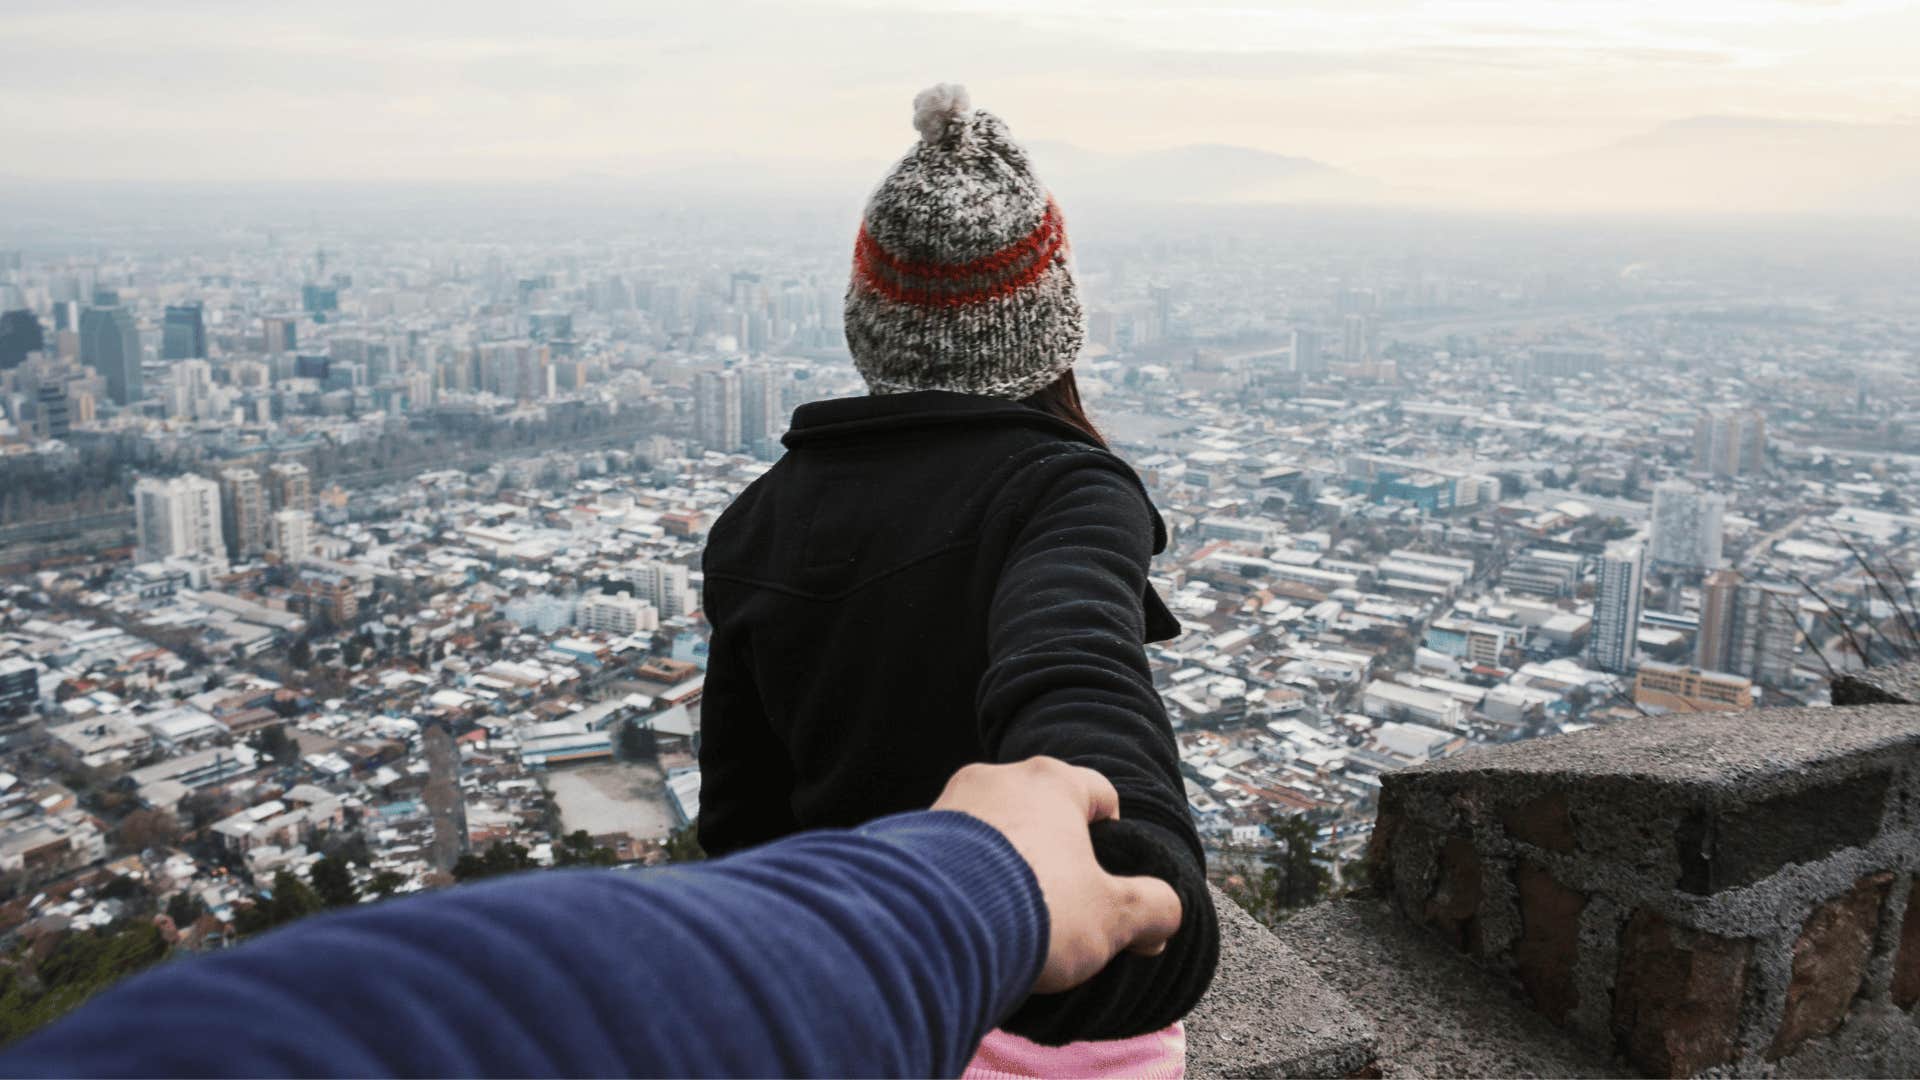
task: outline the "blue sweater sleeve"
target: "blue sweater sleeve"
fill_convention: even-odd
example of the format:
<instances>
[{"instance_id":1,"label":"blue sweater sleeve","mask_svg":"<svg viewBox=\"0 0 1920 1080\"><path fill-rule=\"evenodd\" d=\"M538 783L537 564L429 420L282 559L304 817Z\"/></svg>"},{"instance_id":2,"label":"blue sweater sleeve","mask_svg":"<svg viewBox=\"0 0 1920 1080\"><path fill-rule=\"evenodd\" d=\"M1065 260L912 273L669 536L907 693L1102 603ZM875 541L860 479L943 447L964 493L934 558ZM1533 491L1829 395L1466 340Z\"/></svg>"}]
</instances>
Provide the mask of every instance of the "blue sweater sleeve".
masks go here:
<instances>
[{"instance_id":1,"label":"blue sweater sleeve","mask_svg":"<svg viewBox=\"0 0 1920 1080\"><path fill-rule=\"evenodd\" d=\"M1045 960L1049 929L1042 896L1028 866L997 831L966 814L922 812L884 819L857 830L805 833L723 861L648 871L554 871L314 917L222 955L179 961L127 981L0 1056L0 1074L46 1076L269 1076L958 1075L985 1034L1024 999Z\"/></svg>"}]
</instances>

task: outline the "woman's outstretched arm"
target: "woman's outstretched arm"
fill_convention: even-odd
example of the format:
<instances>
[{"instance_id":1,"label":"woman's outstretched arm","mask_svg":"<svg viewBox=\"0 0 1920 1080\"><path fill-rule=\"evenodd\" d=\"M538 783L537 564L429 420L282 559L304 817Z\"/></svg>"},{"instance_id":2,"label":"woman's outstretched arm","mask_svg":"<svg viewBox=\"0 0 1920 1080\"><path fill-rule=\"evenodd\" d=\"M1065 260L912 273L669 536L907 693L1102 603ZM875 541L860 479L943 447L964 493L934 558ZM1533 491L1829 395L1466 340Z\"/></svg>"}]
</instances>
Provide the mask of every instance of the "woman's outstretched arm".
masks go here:
<instances>
[{"instance_id":1,"label":"woman's outstretched arm","mask_svg":"<svg viewBox=\"0 0 1920 1080\"><path fill-rule=\"evenodd\" d=\"M1184 905L1181 929L1158 957L1120 956L1100 976L1069 994L1035 996L1004 1026L1042 1043L1132 1036L1161 1028L1189 1012L1210 982L1218 957L1218 925L1206 885L1204 853L1188 810L1171 727L1152 681L1144 648L1144 602L1155 530L1146 496L1123 462L1102 451L1067 452L1031 467L1024 483L1007 496L1017 527L989 609L989 658L976 703L984 742L994 760L1009 761L1043 753L1105 774L1120 793L1120 819L1094 828L1095 851L1114 873L1151 874L1170 884Z\"/></svg>"}]
</instances>

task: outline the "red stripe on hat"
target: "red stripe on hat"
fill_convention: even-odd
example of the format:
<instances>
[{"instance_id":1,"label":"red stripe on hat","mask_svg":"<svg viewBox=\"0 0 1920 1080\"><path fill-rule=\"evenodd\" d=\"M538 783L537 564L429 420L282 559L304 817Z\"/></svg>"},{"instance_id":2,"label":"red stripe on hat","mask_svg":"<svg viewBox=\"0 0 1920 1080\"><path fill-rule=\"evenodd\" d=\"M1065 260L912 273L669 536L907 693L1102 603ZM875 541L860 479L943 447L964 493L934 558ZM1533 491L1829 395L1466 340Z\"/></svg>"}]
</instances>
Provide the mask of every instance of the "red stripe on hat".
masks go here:
<instances>
[{"instance_id":1,"label":"red stripe on hat","mask_svg":"<svg viewBox=\"0 0 1920 1080\"><path fill-rule=\"evenodd\" d=\"M901 259L885 251L870 235L863 221L856 242L854 267L857 280L891 300L921 306L937 307L960 306L1005 296L1038 280L1065 245L1065 233L1058 207L1050 198L1041 220L1029 234L1007 247L963 264L919 263Z\"/></svg>"}]
</instances>

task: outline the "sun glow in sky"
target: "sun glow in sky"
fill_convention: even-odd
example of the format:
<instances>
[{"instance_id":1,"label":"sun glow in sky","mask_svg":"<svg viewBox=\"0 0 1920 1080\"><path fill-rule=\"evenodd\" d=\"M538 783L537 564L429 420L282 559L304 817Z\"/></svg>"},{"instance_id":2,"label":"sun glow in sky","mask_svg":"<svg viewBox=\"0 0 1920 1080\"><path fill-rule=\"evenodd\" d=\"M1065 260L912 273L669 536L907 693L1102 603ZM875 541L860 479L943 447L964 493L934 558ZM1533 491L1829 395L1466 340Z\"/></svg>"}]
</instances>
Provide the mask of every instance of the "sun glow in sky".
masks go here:
<instances>
[{"instance_id":1,"label":"sun glow in sky","mask_svg":"<svg viewBox=\"0 0 1920 1080\"><path fill-rule=\"evenodd\" d=\"M1872 0L1501 0L1179 3L1109 0L961 2L587 3L578 0L268 4L223 0L0 3L7 76L0 80L0 127L11 150L0 171L16 177L154 179L534 179L578 172L622 174L710 162L880 162L906 147L910 96L932 81L963 81L1022 136L1115 153L1213 141L1302 156L1396 181L1449 161L1488 162L1584 150L1693 116L1726 115L1885 124L1920 121L1920 5Z\"/></svg>"}]
</instances>

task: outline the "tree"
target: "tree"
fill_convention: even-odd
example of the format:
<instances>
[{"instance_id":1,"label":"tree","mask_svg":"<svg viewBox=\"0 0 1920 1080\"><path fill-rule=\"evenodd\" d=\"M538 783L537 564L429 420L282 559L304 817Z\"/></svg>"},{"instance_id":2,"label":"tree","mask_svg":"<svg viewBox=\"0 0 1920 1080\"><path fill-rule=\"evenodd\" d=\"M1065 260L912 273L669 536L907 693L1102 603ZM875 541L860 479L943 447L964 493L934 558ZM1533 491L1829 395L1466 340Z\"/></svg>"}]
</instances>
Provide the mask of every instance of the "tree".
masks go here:
<instances>
[{"instance_id":1,"label":"tree","mask_svg":"<svg viewBox=\"0 0 1920 1080\"><path fill-rule=\"evenodd\" d=\"M184 929L198 920L207 910L205 904L190 892L182 890L169 899L165 912L177 928Z\"/></svg>"},{"instance_id":2,"label":"tree","mask_svg":"<svg viewBox=\"0 0 1920 1080\"><path fill-rule=\"evenodd\" d=\"M662 845L668 862L673 863L686 863L706 860L707 856L699 842L696 829L692 824L673 831Z\"/></svg>"},{"instance_id":3,"label":"tree","mask_svg":"<svg viewBox=\"0 0 1920 1080\"><path fill-rule=\"evenodd\" d=\"M597 845L583 828L563 837L554 845L554 861L556 866L611 866L617 864L618 858L613 850Z\"/></svg>"},{"instance_id":4,"label":"tree","mask_svg":"<svg viewBox=\"0 0 1920 1080\"><path fill-rule=\"evenodd\" d=\"M302 669L310 667L313 661L313 655L312 648L306 638L303 637L295 641L288 654L289 663L295 668Z\"/></svg>"},{"instance_id":5,"label":"tree","mask_svg":"<svg viewBox=\"0 0 1920 1080\"><path fill-rule=\"evenodd\" d=\"M243 935L256 933L289 923L322 910L325 905L315 891L286 869L275 872L269 893L248 906L237 911L235 922L236 930Z\"/></svg>"},{"instance_id":6,"label":"tree","mask_svg":"<svg viewBox=\"0 0 1920 1080\"><path fill-rule=\"evenodd\" d=\"M322 904L329 908L350 907L358 902L359 894L355 886L350 865L346 860L335 856L326 856L316 862L311 871L312 888Z\"/></svg>"},{"instance_id":7,"label":"tree","mask_svg":"<svg viewBox=\"0 0 1920 1080\"><path fill-rule=\"evenodd\" d=\"M172 815L164 811L152 809L140 809L128 814L114 831L114 845L117 851L127 854L136 854L150 849L169 846L177 840L179 833L178 823Z\"/></svg>"},{"instance_id":8,"label":"tree","mask_svg":"<svg viewBox=\"0 0 1920 1080\"><path fill-rule=\"evenodd\" d=\"M529 849L521 844L505 841L499 841L488 847L482 855L468 853L459 857L451 871L456 881L463 882L508 874L530 869L534 866Z\"/></svg>"},{"instance_id":9,"label":"tree","mask_svg":"<svg viewBox=\"0 0 1920 1080\"><path fill-rule=\"evenodd\" d=\"M289 766L297 762L300 756L299 744L287 732L284 724L274 724L264 728L254 737L253 747L282 767Z\"/></svg>"},{"instance_id":10,"label":"tree","mask_svg":"<svg viewBox=\"0 0 1920 1080\"><path fill-rule=\"evenodd\" d=\"M649 725L644 724L637 720L629 720L622 728L620 736L620 751L622 759L632 761L656 761L658 757L658 748L656 734Z\"/></svg>"},{"instance_id":11,"label":"tree","mask_svg":"<svg viewBox=\"0 0 1920 1080\"><path fill-rule=\"evenodd\" d=\"M45 951L31 950L23 961L0 970L0 1043L12 1041L61 1016L107 986L162 959L170 949L158 927L147 921L124 922L109 931L66 931Z\"/></svg>"},{"instance_id":12,"label":"tree","mask_svg":"<svg viewBox=\"0 0 1920 1080\"><path fill-rule=\"evenodd\" d=\"M396 871L390 870L382 870L375 874L370 884L371 890L376 897L384 899L393 896L407 881L405 876Z\"/></svg>"},{"instance_id":13,"label":"tree","mask_svg":"<svg viewBox=\"0 0 1920 1080\"><path fill-rule=\"evenodd\" d=\"M1305 815L1294 815L1268 824L1286 849L1282 879L1281 902L1287 910L1294 910L1314 904L1325 895L1331 878L1329 871L1316 860L1314 847L1315 827Z\"/></svg>"},{"instance_id":14,"label":"tree","mask_svg":"<svg viewBox=\"0 0 1920 1080\"><path fill-rule=\"evenodd\" d=\"M1285 817L1275 816L1267 824L1281 850L1276 857L1250 858L1243 854L1226 859L1215 875L1216 883L1227 896L1265 926L1276 926L1294 912L1315 903L1325 896L1331 879L1330 872L1316 861L1314 849L1315 826L1304 814Z\"/></svg>"}]
</instances>

